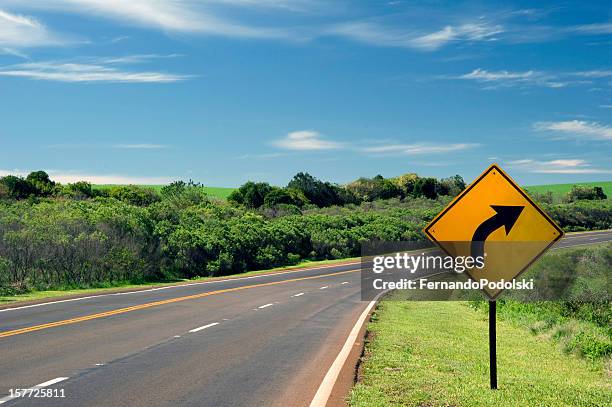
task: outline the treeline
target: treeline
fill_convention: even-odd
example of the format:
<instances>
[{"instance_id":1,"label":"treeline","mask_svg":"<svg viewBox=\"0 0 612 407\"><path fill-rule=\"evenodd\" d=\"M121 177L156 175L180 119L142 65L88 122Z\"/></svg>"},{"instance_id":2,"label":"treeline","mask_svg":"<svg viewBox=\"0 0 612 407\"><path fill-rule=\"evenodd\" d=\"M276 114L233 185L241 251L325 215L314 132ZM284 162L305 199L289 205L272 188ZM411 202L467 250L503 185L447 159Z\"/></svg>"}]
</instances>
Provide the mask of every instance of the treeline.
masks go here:
<instances>
[{"instance_id":1,"label":"treeline","mask_svg":"<svg viewBox=\"0 0 612 407\"><path fill-rule=\"evenodd\" d=\"M310 204L320 207L339 206L392 198L414 198L423 197L435 200L438 196L454 196L460 193L466 186L462 177L458 175L446 179L426 178L420 177L416 174L410 173L397 177L387 179L379 175L372 178L360 178L346 185L339 185L322 181L307 173L300 172L283 188L272 186L265 182L247 182L227 197L229 201L251 208L272 207L279 205L292 205L300 208Z\"/></svg>"},{"instance_id":2,"label":"treeline","mask_svg":"<svg viewBox=\"0 0 612 407\"><path fill-rule=\"evenodd\" d=\"M307 174L298 174L286 188L269 187L261 194L247 194L248 202L209 200L200 184L176 182L157 191L137 186L120 186L98 192L87 183L63 185L52 182L44 173L24 178L6 177L0 179L2 191L0 202L0 292L6 294L38 289L101 286L128 282L224 275L293 264L305 259L326 259L359 256L362 242L376 240L399 241L424 239L421 230L450 200L460 187L459 178L447 183L450 192L441 195L443 181L414 177L414 183L403 183L380 177L358 180L351 186L339 186L317 180ZM567 230L612 228L612 207L608 200L546 206L546 210ZM437 187L435 200L421 194L423 184ZM272 200L285 193L301 201ZM338 199L349 193L354 197L337 206Z\"/></svg>"},{"instance_id":3,"label":"treeline","mask_svg":"<svg viewBox=\"0 0 612 407\"><path fill-rule=\"evenodd\" d=\"M178 183L161 189L160 200L147 206L138 206L109 197L78 200L59 198L0 202L0 289L4 294L39 289L71 287L86 287L140 281L224 275L297 263L304 259L340 258L359 255L361 242L371 240L416 240L421 238L420 229L445 203L420 198L407 207L395 206L379 209L358 207L339 214L318 213L314 208L308 213L276 217L228 203L210 201L197 185Z\"/></svg>"}]
</instances>

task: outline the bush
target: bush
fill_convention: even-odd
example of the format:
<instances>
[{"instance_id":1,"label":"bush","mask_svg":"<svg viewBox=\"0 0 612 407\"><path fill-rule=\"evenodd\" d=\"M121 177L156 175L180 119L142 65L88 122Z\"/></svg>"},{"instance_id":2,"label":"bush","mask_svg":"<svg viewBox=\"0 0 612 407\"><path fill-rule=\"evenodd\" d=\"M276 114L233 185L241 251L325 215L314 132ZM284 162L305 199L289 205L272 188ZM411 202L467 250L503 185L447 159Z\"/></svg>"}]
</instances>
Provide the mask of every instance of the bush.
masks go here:
<instances>
[{"instance_id":1,"label":"bush","mask_svg":"<svg viewBox=\"0 0 612 407\"><path fill-rule=\"evenodd\" d=\"M607 199L607 197L603 191L602 187L597 186L593 187L574 185L568 194L567 192L566 199L567 202L573 202L581 200L600 200Z\"/></svg>"},{"instance_id":2,"label":"bush","mask_svg":"<svg viewBox=\"0 0 612 407\"><path fill-rule=\"evenodd\" d=\"M137 206L148 206L161 200L160 195L156 193L153 189L132 185L120 186L112 187L108 193L109 196L129 204Z\"/></svg>"}]
</instances>

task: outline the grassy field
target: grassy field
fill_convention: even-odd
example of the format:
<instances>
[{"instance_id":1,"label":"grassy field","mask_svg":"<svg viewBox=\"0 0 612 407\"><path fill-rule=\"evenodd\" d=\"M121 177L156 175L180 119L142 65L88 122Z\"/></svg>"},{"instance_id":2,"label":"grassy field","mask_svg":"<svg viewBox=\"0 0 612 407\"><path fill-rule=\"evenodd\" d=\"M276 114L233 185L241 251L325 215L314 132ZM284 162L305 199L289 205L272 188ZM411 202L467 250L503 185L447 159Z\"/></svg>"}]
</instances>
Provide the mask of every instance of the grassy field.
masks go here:
<instances>
[{"instance_id":1,"label":"grassy field","mask_svg":"<svg viewBox=\"0 0 612 407\"><path fill-rule=\"evenodd\" d=\"M361 379L350 395L349 402L351 406L573 406L609 406L612 383L608 376L584 359L562 353L553 342L535 335L506 321L498 321L498 391L489 390L488 351L488 324L486 315L472 309L464 302L427 302L383 301L378 306L368 327L372 335L366 344L365 362L362 366Z\"/></svg>"},{"instance_id":2,"label":"grassy field","mask_svg":"<svg viewBox=\"0 0 612 407\"><path fill-rule=\"evenodd\" d=\"M604 193L609 197L612 197L612 181L604 181L600 182L573 183L563 184L556 184L542 185L526 186L525 188L530 192L545 193L549 191L553 193L553 196L560 197L568 193L574 185L588 186L592 187L596 186L600 186L604 189Z\"/></svg>"},{"instance_id":3,"label":"grassy field","mask_svg":"<svg viewBox=\"0 0 612 407\"><path fill-rule=\"evenodd\" d=\"M221 199L225 199L237 188L221 187L204 187L205 192L210 196L216 198ZM93 186L93 188L102 190L117 186L112 184L98 184ZM140 186L153 189L158 191L165 185L138 185Z\"/></svg>"}]
</instances>

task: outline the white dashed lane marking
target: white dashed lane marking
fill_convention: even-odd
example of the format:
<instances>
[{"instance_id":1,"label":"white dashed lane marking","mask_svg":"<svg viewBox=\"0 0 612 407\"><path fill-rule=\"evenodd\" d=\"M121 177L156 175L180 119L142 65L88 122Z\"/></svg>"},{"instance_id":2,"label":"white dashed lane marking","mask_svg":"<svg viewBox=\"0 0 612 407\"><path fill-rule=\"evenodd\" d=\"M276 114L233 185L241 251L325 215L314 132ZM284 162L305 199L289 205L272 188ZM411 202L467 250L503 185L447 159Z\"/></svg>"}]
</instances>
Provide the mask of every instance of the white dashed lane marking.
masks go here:
<instances>
[{"instance_id":1,"label":"white dashed lane marking","mask_svg":"<svg viewBox=\"0 0 612 407\"><path fill-rule=\"evenodd\" d=\"M195 328L187 332L191 333L194 333L211 327L215 326L219 324L218 322L214 322L200 327Z\"/></svg>"}]
</instances>

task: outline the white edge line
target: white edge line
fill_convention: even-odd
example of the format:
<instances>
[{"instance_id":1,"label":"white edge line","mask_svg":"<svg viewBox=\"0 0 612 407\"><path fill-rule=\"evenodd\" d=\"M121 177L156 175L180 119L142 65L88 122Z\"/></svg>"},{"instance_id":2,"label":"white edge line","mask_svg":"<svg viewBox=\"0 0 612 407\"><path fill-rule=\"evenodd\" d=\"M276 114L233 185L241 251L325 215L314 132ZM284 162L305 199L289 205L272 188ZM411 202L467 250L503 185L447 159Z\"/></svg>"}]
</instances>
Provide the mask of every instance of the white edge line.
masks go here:
<instances>
[{"instance_id":1,"label":"white edge line","mask_svg":"<svg viewBox=\"0 0 612 407\"><path fill-rule=\"evenodd\" d=\"M188 331L189 333L193 333L206 329L210 327L215 326L219 324L218 322L214 322L203 326L198 327Z\"/></svg>"},{"instance_id":2,"label":"white edge line","mask_svg":"<svg viewBox=\"0 0 612 407\"><path fill-rule=\"evenodd\" d=\"M33 387L46 387L60 382L68 379L68 377L59 377L42 383L35 386Z\"/></svg>"},{"instance_id":3,"label":"white edge line","mask_svg":"<svg viewBox=\"0 0 612 407\"><path fill-rule=\"evenodd\" d=\"M298 297L304 295L304 292L299 293L292 296L294 297Z\"/></svg>"},{"instance_id":4,"label":"white edge line","mask_svg":"<svg viewBox=\"0 0 612 407\"><path fill-rule=\"evenodd\" d=\"M324 286L319 288L322 289L320 290L325 289L329 288L329 286Z\"/></svg>"},{"instance_id":5,"label":"white edge line","mask_svg":"<svg viewBox=\"0 0 612 407\"><path fill-rule=\"evenodd\" d=\"M314 271L329 268L361 264L361 262L354 262L350 263L343 263L335 265L331 265L321 266L313 268L309 268L290 270L282 272L269 273L251 276L231 278L222 280L218 280L174 285L159 287L143 290L95 295L41 303L9 308L0 309L0 313L3 312L18 310L43 306L56 304L110 296L117 296L144 293L168 289L186 287L200 285L221 283L226 282L268 277L279 275L290 274L301 272Z\"/></svg>"},{"instance_id":6,"label":"white edge line","mask_svg":"<svg viewBox=\"0 0 612 407\"><path fill-rule=\"evenodd\" d=\"M368 314L381 296L389 291L389 289L378 294L367 306L356 322L345 343L326 374L309 406L311 407L325 407L341 371L350 353ZM444 273L434 273L429 275L416 277L412 280L438 275Z\"/></svg>"},{"instance_id":7,"label":"white edge line","mask_svg":"<svg viewBox=\"0 0 612 407\"><path fill-rule=\"evenodd\" d=\"M26 389L25 388L26 391L30 390L34 390L50 386L68 379L68 377L59 377L39 384ZM0 404L7 403L5 402L18 398L16 397L6 396L6 397L0 399Z\"/></svg>"},{"instance_id":8,"label":"white edge line","mask_svg":"<svg viewBox=\"0 0 612 407\"><path fill-rule=\"evenodd\" d=\"M325 407L331 394L332 390L343 367L350 353L362 327L369 313L376 303L382 293L369 302L369 303L356 322L347 339L325 376L309 406L312 407Z\"/></svg>"},{"instance_id":9,"label":"white edge line","mask_svg":"<svg viewBox=\"0 0 612 407\"><path fill-rule=\"evenodd\" d=\"M273 303L269 303L258 307L258 309L261 309L266 308L270 306L271 306L275 305Z\"/></svg>"}]
</instances>

